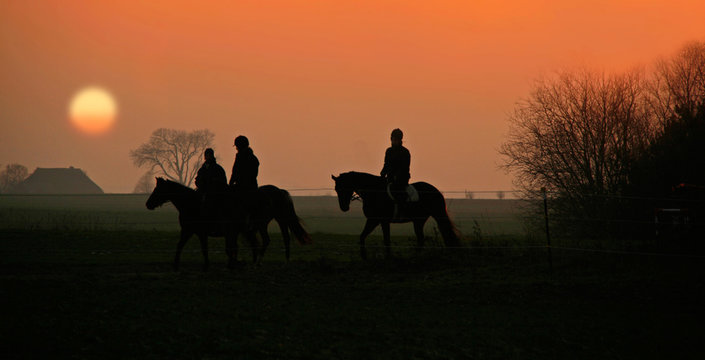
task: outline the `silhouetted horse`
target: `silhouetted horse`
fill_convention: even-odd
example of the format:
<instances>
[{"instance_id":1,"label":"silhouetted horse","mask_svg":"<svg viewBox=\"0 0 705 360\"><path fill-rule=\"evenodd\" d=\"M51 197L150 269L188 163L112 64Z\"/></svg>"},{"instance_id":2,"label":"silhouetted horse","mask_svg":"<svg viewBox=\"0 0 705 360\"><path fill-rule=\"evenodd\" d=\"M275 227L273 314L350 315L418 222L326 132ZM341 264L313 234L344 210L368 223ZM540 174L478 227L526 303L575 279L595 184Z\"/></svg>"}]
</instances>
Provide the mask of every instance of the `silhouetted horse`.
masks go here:
<instances>
[{"instance_id":1,"label":"silhouetted horse","mask_svg":"<svg viewBox=\"0 0 705 360\"><path fill-rule=\"evenodd\" d=\"M179 212L179 222L181 226L181 234L173 267L178 270L180 255L183 247L188 239L195 234L199 237L205 262L204 268L208 268L207 241L207 236L226 237L226 253L229 259L229 267L235 267L237 260L237 238L240 232L244 233L253 250L253 262L261 260L270 241L267 229L272 219L276 220L281 230L286 250L286 259L289 260L290 250L290 230L301 243L310 243L310 236L302 226L298 217L295 212L292 200L288 192L273 185L266 185L259 188L257 195L257 204L251 217L251 224L246 223L245 213L241 202L234 193L228 192L223 194L221 213L217 215L215 219L210 219L202 215L201 196L194 190L178 183L161 178L157 178L157 184L146 204L147 208L151 210L163 204L168 201L172 202ZM263 245L258 252L254 231L258 231L263 239Z\"/></svg>"},{"instance_id":2,"label":"silhouetted horse","mask_svg":"<svg viewBox=\"0 0 705 360\"><path fill-rule=\"evenodd\" d=\"M311 242L310 236L303 227L300 220L295 211L293 202L288 191L279 188L273 185L265 185L259 187L256 199L256 203L252 218L254 224L254 228L260 233L263 242L261 247L260 262L270 242L268 231L268 224L274 219L278 224L281 231L285 246L285 250L286 260L289 261L290 253L290 230L301 244L307 244Z\"/></svg>"},{"instance_id":3,"label":"silhouetted horse","mask_svg":"<svg viewBox=\"0 0 705 360\"><path fill-rule=\"evenodd\" d=\"M175 206L179 213L179 223L181 227L180 237L174 261L174 270L178 269L182 250L187 240L194 234L199 238L204 259L204 270L209 267L207 238L210 236L226 238L226 252L229 258L229 266L234 266L237 258L237 237L240 230L248 228L245 222L244 210L236 203L234 193L230 192L224 193L222 201L223 209L214 216L209 217L202 214L201 195L195 190L181 184L161 178L157 178L155 188L146 203L146 207L151 210L169 201ZM253 232L248 232L247 237L253 249L253 261L257 260L257 248L256 239Z\"/></svg>"},{"instance_id":4,"label":"silhouetted horse","mask_svg":"<svg viewBox=\"0 0 705 360\"><path fill-rule=\"evenodd\" d=\"M448 216L444 196L433 186L424 182L417 182L412 184L419 194L419 200L415 202L407 202L404 211L399 218L394 218L394 202L389 196L387 190L387 183L382 177L360 172L348 172L333 177L340 207L343 212L348 211L354 194L358 194L363 203L363 212L367 220L364 228L360 236L360 251L362 259L366 259L365 239L379 223L382 227L385 247L385 256L390 258L390 223L398 223L413 222L418 246L423 246L424 239L423 228L425 223L429 217L433 217L436 221L446 246L459 246L459 233Z\"/></svg>"}]
</instances>

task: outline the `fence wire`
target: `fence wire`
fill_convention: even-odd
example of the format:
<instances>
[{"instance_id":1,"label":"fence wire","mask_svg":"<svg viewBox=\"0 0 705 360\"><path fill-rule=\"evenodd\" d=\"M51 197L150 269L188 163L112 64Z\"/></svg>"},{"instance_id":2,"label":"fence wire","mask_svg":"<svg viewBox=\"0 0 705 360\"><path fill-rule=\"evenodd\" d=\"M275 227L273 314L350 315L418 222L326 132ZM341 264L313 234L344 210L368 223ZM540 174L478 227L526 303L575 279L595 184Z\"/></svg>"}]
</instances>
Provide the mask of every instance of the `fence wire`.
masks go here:
<instances>
[{"instance_id":1,"label":"fence wire","mask_svg":"<svg viewBox=\"0 0 705 360\"><path fill-rule=\"evenodd\" d=\"M33 199L46 199L91 198L100 199L102 205L110 198L127 199L137 197L146 198L146 194L0 194L0 231L13 229L13 220L19 222L24 221L28 222L22 230L65 230L74 227L86 227L90 230L101 230L112 227L122 231L127 227L143 226L150 227L171 226L178 230L178 222L173 218L162 220L151 220L143 217L138 220L126 220L121 212L134 212L137 208L122 209L118 211L108 209L98 210L94 207L89 206L61 207L61 205L44 207L40 204L28 206L22 200ZM542 201L538 191L536 198L520 198L525 192L514 190L482 190L478 191L458 190L440 191L444 194L460 194L464 197L446 199L451 219L457 224L466 227L461 229L467 239L476 236L492 237L504 234L501 230L504 222L517 221L530 217L518 211L512 214L495 214L486 209L479 208L474 215L453 215L453 206L459 201L470 202L487 199L473 199L474 194L516 194L513 198L498 198L499 203L509 201L526 204L530 203L538 204ZM443 249L447 251L462 251L483 249L506 250L549 249L562 251L607 254L617 254L641 256L657 256L704 259L705 256L694 254L676 254L563 246L533 245L517 245L506 246L473 246L451 247L431 245L422 247L426 249ZM550 214L550 222L569 222L627 224L639 226L674 225L678 224L659 223L653 217L649 219L582 217L572 217ZM585 198L595 198L649 202L662 201L678 201L688 204L702 204L704 200L596 194L580 194ZM308 222L360 222L364 217L341 214L335 216L298 214L302 217L304 225ZM142 249L102 249L82 250L79 252L94 254L165 253L174 252L173 248L148 250ZM315 245L310 251L341 251L360 248L357 244L332 246L322 245ZM44 219L42 217L31 219L32 214L24 214L23 211L62 212L66 218ZM319 187L286 189L292 194L317 191L335 192L334 188ZM390 249L403 250L414 249L416 246L392 244ZM367 244L365 248L374 249L384 248L385 245ZM64 253L71 253L77 250L44 250L49 252ZM558 193L548 191L547 195L550 202ZM247 247L239 247L239 251L252 251ZM49 229L42 228L42 222L49 226ZM214 253L223 252L218 250L208 250ZM184 251L200 252L200 249ZM296 208L297 197L293 197ZM513 234L519 238L524 235ZM335 197L328 195L321 195L325 197ZM439 239L432 239L438 243Z\"/></svg>"},{"instance_id":2,"label":"fence wire","mask_svg":"<svg viewBox=\"0 0 705 360\"><path fill-rule=\"evenodd\" d=\"M705 255L673 253L664 253L586 248L541 245L529 246L471 246L461 247L427 246L422 247L395 245L389 245L390 250L427 250L460 251L468 252L484 250L537 250L548 249L575 252L618 255L624 255L648 257L661 257L674 258L705 259ZM84 255L88 254L99 256L107 255L140 254L171 254L175 253L175 248L162 248L158 249L45 249L33 252L37 254L61 254ZM292 252L313 252L327 251L332 252L355 251L359 250L359 245L336 245L334 246L319 246L307 250L297 246ZM247 246L238 246L238 253L243 254L249 254L254 248ZM387 247L383 245L366 245L367 250L382 250ZM185 248L181 253L201 254L202 250L193 248L189 249ZM27 252L23 250L6 250L0 250L0 254L13 254ZM267 252L283 252L285 248L270 245ZM226 251L208 248L208 254L226 254Z\"/></svg>"}]
</instances>

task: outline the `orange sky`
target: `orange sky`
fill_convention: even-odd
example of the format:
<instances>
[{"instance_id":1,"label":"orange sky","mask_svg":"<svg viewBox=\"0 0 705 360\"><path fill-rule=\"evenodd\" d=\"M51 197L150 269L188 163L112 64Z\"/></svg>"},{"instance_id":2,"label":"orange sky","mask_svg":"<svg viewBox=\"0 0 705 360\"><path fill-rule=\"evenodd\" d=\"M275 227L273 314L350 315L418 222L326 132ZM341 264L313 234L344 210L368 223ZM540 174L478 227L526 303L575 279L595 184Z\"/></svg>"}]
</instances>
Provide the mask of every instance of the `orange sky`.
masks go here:
<instances>
[{"instance_id":1,"label":"orange sky","mask_svg":"<svg viewBox=\"0 0 705 360\"><path fill-rule=\"evenodd\" d=\"M269 183L291 189L333 187L329 175L351 170L379 173L392 128L399 127L405 132L405 144L412 153L412 181L428 181L442 190L510 190L512 178L499 169L497 151L507 130L506 118L516 101L527 95L532 79L558 68L585 65L612 70L651 65L659 56L669 56L687 41L705 40L705 1L658 1L408 1L168 1L158 2L30 1L10 0L0 2L0 164L21 163L32 171L37 167L80 167L107 192L130 192L144 170L133 167L128 152L147 140L152 131L160 127L190 130L207 128L216 134L216 156L229 175L234 155L232 140L237 134L246 134L260 160L260 185ZM90 85L103 86L116 96L119 114L112 131L100 136L88 136L73 128L67 117L68 104L76 91Z\"/></svg>"}]
</instances>

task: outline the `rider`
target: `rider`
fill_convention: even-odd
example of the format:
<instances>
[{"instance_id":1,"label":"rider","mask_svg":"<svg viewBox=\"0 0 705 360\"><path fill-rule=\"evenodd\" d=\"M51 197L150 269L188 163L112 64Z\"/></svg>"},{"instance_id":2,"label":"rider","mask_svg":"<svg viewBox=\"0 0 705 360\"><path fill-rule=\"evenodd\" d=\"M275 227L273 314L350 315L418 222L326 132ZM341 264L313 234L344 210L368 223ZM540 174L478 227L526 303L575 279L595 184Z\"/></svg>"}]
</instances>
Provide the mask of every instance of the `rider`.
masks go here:
<instances>
[{"instance_id":1,"label":"rider","mask_svg":"<svg viewBox=\"0 0 705 360\"><path fill-rule=\"evenodd\" d=\"M249 146L249 141L247 137L240 135L234 139L234 145L237 151L230 178L229 185L233 187L238 195L242 196L243 202L248 213L251 213L254 206L255 197L258 187L257 177L258 173L259 161Z\"/></svg>"},{"instance_id":2,"label":"rider","mask_svg":"<svg viewBox=\"0 0 705 360\"><path fill-rule=\"evenodd\" d=\"M195 183L198 192L202 194L202 211L205 210L206 214L211 214L215 205L220 204L217 200L222 198L222 193L226 191L227 187L227 178L224 170L217 162L212 148L207 148L204 152L204 163L198 171L195 179Z\"/></svg>"},{"instance_id":3,"label":"rider","mask_svg":"<svg viewBox=\"0 0 705 360\"><path fill-rule=\"evenodd\" d=\"M391 146L386 150L383 168L380 175L385 178L390 187L390 191L394 199L401 207L406 203L407 197L406 190L410 177L410 152L402 144L403 132L397 128L391 132Z\"/></svg>"}]
</instances>

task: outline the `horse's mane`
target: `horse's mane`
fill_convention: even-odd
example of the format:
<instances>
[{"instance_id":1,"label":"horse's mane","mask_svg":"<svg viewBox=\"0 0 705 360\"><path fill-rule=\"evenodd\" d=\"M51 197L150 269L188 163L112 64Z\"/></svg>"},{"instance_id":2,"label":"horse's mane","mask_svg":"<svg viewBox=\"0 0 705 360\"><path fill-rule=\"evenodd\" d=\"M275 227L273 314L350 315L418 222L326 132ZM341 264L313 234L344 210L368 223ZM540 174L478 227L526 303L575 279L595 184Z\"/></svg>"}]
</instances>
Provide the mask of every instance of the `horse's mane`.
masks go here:
<instances>
[{"instance_id":1,"label":"horse's mane","mask_svg":"<svg viewBox=\"0 0 705 360\"><path fill-rule=\"evenodd\" d=\"M197 191L193 189L178 182L167 179L161 178L157 178L160 180L164 181L165 185L166 185L171 189L177 188L178 190L185 191L193 192Z\"/></svg>"},{"instance_id":2,"label":"horse's mane","mask_svg":"<svg viewBox=\"0 0 705 360\"><path fill-rule=\"evenodd\" d=\"M363 178L371 180L376 180L378 181L383 179L381 178L383 177L372 174L363 172L351 171L350 172L342 173L340 174L341 178L342 176L351 177L358 179Z\"/></svg>"},{"instance_id":3,"label":"horse's mane","mask_svg":"<svg viewBox=\"0 0 705 360\"><path fill-rule=\"evenodd\" d=\"M375 188L384 186L385 182L381 176L374 175L369 173L350 171L351 172L341 173L339 177L341 180L349 186L354 184L358 186L370 187Z\"/></svg>"}]
</instances>

